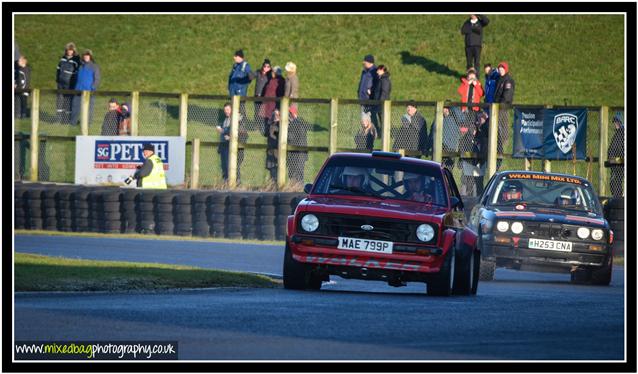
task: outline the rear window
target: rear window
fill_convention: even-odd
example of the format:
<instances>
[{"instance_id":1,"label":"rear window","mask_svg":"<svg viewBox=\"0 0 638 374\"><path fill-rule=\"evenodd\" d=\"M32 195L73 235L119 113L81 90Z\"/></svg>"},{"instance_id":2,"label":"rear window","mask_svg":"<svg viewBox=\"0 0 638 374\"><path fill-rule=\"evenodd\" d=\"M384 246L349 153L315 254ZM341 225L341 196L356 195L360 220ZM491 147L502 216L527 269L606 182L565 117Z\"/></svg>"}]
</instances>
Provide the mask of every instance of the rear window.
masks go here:
<instances>
[{"instance_id":1,"label":"rear window","mask_svg":"<svg viewBox=\"0 0 638 374\"><path fill-rule=\"evenodd\" d=\"M376 158L365 159L355 158L337 158L330 160L319 177L311 193L326 195L351 195L366 196L383 199L391 199L421 202L441 206L447 206L448 197L446 193L441 170L437 168L419 166L399 161Z\"/></svg>"}]
</instances>

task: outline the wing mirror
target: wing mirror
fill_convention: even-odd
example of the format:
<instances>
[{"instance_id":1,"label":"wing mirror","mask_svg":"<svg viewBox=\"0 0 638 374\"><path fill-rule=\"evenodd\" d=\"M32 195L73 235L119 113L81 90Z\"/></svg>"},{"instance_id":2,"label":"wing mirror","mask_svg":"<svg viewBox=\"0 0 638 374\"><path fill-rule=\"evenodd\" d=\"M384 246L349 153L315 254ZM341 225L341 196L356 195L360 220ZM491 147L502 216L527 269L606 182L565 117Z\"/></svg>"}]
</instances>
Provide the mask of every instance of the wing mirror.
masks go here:
<instances>
[{"instance_id":1,"label":"wing mirror","mask_svg":"<svg viewBox=\"0 0 638 374\"><path fill-rule=\"evenodd\" d=\"M454 196L450 198L451 206L454 210L455 208L461 210L465 207L462 201L462 200L457 197Z\"/></svg>"},{"instance_id":2,"label":"wing mirror","mask_svg":"<svg viewBox=\"0 0 638 374\"><path fill-rule=\"evenodd\" d=\"M304 192L308 194L309 194L312 189L313 185L310 183L309 183L304 186Z\"/></svg>"}]
</instances>

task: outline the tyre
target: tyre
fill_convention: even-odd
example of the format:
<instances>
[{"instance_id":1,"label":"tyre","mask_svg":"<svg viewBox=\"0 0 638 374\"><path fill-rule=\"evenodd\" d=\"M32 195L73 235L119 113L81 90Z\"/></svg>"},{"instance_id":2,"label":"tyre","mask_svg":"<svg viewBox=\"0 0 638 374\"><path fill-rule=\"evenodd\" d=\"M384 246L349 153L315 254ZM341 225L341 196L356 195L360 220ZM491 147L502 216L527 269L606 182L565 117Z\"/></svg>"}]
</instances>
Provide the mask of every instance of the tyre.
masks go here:
<instances>
[{"instance_id":1,"label":"tyre","mask_svg":"<svg viewBox=\"0 0 638 374\"><path fill-rule=\"evenodd\" d=\"M173 206L173 212L176 214L190 215L192 213L191 206L192 205L177 204Z\"/></svg>"},{"instance_id":2,"label":"tyre","mask_svg":"<svg viewBox=\"0 0 638 374\"><path fill-rule=\"evenodd\" d=\"M157 212L158 213L160 213L165 214L163 213L172 214L173 212L173 206L172 204L158 203L155 208ZM141 204L146 204L144 203L143 203Z\"/></svg>"},{"instance_id":3,"label":"tyre","mask_svg":"<svg viewBox=\"0 0 638 374\"><path fill-rule=\"evenodd\" d=\"M269 205L261 205L258 210L260 215L270 216L274 216L276 213L276 211L275 206Z\"/></svg>"},{"instance_id":4,"label":"tyre","mask_svg":"<svg viewBox=\"0 0 638 374\"><path fill-rule=\"evenodd\" d=\"M120 203L118 202L106 202L102 204L101 209L102 211L107 212L119 212L120 210Z\"/></svg>"},{"instance_id":5,"label":"tyre","mask_svg":"<svg viewBox=\"0 0 638 374\"><path fill-rule=\"evenodd\" d=\"M154 203L150 202L140 202L138 206L138 209L141 211L148 212L152 212L154 209ZM168 205L171 207L171 212L172 210L172 205Z\"/></svg>"},{"instance_id":6,"label":"tyre","mask_svg":"<svg viewBox=\"0 0 638 374\"><path fill-rule=\"evenodd\" d=\"M491 281L494 279L494 275L496 267L496 262L494 261L481 259L480 261L479 268L479 280L482 281Z\"/></svg>"},{"instance_id":7,"label":"tyre","mask_svg":"<svg viewBox=\"0 0 638 374\"><path fill-rule=\"evenodd\" d=\"M461 255L457 250L456 258L457 256L453 292L456 295L471 295L475 285L475 257L476 255L474 250L470 250L469 253Z\"/></svg>"},{"instance_id":8,"label":"tyre","mask_svg":"<svg viewBox=\"0 0 638 374\"><path fill-rule=\"evenodd\" d=\"M194 203L192 207L192 211L195 212L203 212L205 213L207 211L208 207L206 203Z\"/></svg>"},{"instance_id":9,"label":"tyre","mask_svg":"<svg viewBox=\"0 0 638 374\"><path fill-rule=\"evenodd\" d=\"M191 206L192 202L192 198L193 194L188 192L181 192L176 194L174 200L176 204L187 205Z\"/></svg>"},{"instance_id":10,"label":"tyre","mask_svg":"<svg viewBox=\"0 0 638 374\"><path fill-rule=\"evenodd\" d=\"M160 193L155 196L155 201L156 203L167 204L172 204L174 200L175 195L169 192L164 192L166 193Z\"/></svg>"},{"instance_id":11,"label":"tyre","mask_svg":"<svg viewBox=\"0 0 638 374\"><path fill-rule=\"evenodd\" d=\"M286 244L283 267L283 278L284 288L298 290L303 290L311 288L314 289L319 289L321 286L321 280L317 277L312 277L311 270L306 264L296 261L292 256L292 252L287 242ZM317 279L319 279L319 283L317 286Z\"/></svg>"},{"instance_id":12,"label":"tyre","mask_svg":"<svg viewBox=\"0 0 638 374\"><path fill-rule=\"evenodd\" d=\"M193 215L190 213L185 214L183 213L174 213L173 216L176 223L188 223L188 224L192 223L193 219Z\"/></svg>"},{"instance_id":13,"label":"tyre","mask_svg":"<svg viewBox=\"0 0 638 374\"><path fill-rule=\"evenodd\" d=\"M439 272L433 279L427 282L427 294L430 296L450 296L453 290L455 275L456 264L455 257L455 249L450 249L447 254Z\"/></svg>"},{"instance_id":14,"label":"tyre","mask_svg":"<svg viewBox=\"0 0 638 374\"><path fill-rule=\"evenodd\" d=\"M612 275L612 261L609 261L609 265L601 268L591 270L591 284L596 285L603 286L607 286L611 283Z\"/></svg>"}]
</instances>

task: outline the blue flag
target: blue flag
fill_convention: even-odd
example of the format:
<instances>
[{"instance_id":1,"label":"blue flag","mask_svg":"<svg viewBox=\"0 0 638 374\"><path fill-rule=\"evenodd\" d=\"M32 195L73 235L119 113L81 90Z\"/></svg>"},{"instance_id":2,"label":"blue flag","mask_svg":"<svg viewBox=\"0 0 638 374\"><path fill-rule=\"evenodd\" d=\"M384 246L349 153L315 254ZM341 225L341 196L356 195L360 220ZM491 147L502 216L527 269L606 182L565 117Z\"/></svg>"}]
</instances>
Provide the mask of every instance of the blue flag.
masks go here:
<instances>
[{"instance_id":1,"label":"blue flag","mask_svg":"<svg viewBox=\"0 0 638 374\"><path fill-rule=\"evenodd\" d=\"M571 109L567 110L555 109L545 109L544 116L544 140L543 151L545 159L554 160L570 160L574 158L574 150L576 159L582 160L586 158L587 111L587 109Z\"/></svg>"},{"instance_id":2,"label":"blue flag","mask_svg":"<svg viewBox=\"0 0 638 374\"><path fill-rule=\"evenodd\" d=\"M515 108L514 115L513 148L512 158L534 158L538 159L543 158L544 132L543 120L544 112L544 108L523 109Z\"/></svg>"}]
</instances>

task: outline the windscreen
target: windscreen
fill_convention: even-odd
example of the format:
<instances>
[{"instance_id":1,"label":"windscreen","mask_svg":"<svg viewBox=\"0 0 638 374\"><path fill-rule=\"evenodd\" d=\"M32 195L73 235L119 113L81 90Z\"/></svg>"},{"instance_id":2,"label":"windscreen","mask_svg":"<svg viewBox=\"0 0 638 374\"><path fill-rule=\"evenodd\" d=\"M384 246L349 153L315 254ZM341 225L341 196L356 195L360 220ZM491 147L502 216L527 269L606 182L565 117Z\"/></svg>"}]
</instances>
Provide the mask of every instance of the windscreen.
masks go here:
<instances>
[{"instance_id":1,"label":"windscreen","mask_svg":"<svg viewBox=\"0 0 638 374\"><path fill-rule=\"evenodd\" d=\"M591 212L601 215L598 200L594 194L590 184L574 178L550 175L534 174L521 174L521 178L506 176L502 177L497 183L490 198L490 205L515 205L523 202L530 206L539 206L586 212Z\"/></svg>"},{"instance_id":2,"label":"windscreen","mask_svg":"<svg viewBox=\"0 0 638 374\"><path fill-rule=\"evenodd\" d=\"M328 195L348 195L367 196L382 199L391 199L421 202L441 206L447 206L447 196L441 170L437 168L421 166L398 161L374 158L368 159L356 159L338 158L330 161L319 177L312 193Z\"/></svg>"}]
</instances>

